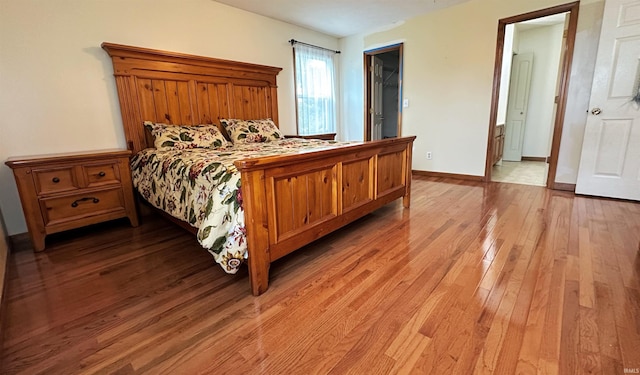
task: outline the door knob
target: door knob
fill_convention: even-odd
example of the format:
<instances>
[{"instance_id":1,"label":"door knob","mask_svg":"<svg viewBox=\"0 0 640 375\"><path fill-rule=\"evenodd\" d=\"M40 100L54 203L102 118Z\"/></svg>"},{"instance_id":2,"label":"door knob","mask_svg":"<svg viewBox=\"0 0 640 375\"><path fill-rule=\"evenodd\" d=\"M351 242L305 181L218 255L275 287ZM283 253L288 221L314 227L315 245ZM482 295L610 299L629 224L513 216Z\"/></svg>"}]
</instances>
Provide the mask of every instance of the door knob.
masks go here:
<instances>
[{"instance_id":1,"label":"door knob","mask_svg":"<svg viewBox=\"0 0 640 375\"><path fill-rule=\"evenodd\" d=\"M598 115L602 113L602 110L601 109L596 107L591 110L591 114L596 115Z\"/></svg>"}]
</instances>

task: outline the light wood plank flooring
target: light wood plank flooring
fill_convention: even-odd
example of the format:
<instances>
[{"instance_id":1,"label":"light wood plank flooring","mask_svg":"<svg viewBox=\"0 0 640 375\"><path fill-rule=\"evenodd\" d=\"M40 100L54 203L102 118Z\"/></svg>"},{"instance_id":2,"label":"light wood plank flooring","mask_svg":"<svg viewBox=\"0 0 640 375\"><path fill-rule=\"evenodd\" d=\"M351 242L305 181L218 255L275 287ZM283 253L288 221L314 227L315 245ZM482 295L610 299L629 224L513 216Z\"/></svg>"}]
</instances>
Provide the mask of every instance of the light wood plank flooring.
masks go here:
<instances>
[{"instance_id":1,"label":"light wood plank flooring","mask_svg":"<svg viewBox=\"0 0 640 375\"><path fill-rule=\"evenodd\" d=\"M2 373L49 374L99 373L254 374L617 374L640 369L640 203L580 197L533 186L421 178L413 180L412 207L406 211L398 201L273 264L270 289L260 297L251 296L246 270L237 275L225 275L189 234L159 218L147 217L139 228L130 228L125 220L51 236L45 253L22 251L11 254L4 326Z\"/></svg>"}]
</instances>

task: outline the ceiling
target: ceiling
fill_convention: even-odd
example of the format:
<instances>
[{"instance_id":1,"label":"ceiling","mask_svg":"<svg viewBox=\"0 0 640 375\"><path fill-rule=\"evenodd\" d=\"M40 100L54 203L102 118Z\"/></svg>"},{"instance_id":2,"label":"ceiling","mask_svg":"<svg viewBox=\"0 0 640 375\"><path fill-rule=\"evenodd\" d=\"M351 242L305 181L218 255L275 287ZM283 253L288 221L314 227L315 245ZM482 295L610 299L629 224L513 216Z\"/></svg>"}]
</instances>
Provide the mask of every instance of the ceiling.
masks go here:
<instances>
[{"instance_id":1,"label":"ceiling","mask_svg":"<svg viewBox=\"0 0 640 375\"><path fill-rule=\"evenodd\" d=\"M336 37L342 37L383 28L416 16L457 4L465 2L470 0L267 0L213 0L220 3L324 33Z\"/></svg>"}]
</instances>

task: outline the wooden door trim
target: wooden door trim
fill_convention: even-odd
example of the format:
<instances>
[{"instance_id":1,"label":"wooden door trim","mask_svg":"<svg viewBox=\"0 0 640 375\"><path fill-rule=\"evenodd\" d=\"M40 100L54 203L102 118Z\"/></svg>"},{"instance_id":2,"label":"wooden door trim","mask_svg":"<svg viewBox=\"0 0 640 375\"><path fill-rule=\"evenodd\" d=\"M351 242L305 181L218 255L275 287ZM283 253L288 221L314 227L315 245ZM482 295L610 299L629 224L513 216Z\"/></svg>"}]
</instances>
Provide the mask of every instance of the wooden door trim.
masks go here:
<instances>
[{"instance_id":1,"label":"wooden door trim","mask_svg":"<svg viewBox=\"0 0 640 375\"><path fill-rule=\"evenodd\" d=\"M366 141L371 141L371 118L369 110L371 107L371 79L369 67L371 66L371 61L373 56L380 54L397 50L399 53L399 68L398 89L399 93L398 98L398 108L397 137L401 137L402 133L402 103L403 97L402 93L403 71L403 42L370 50L364 51L363 57L365 81L365 90L364 94L365 98L364 113L364 135L363 139Z\"/></svg>"},{"instance_id":2,"label":"wooden door trim","mask_svg":"<svg viewBox=\"0 0 640 375\"><path fill-rule=\"evenodd\" d=\"M579 7L579 1L569 3L506 18L499 20L496 46L494 74L487 146L485 169L485 181L491 181L493 146L493 140L497 117L497 113L500 85L505 32L506 25L542 17L565 12L569 12L569 21L565 50L565 55L560 69L558 101L554 126L551 151L549 161L549 171L546 186L552 190L555 186L555 179L557 171L558 156L562 136L563 124L566 110L566 106L576 33Z\"/></svg>"}]
</instances>

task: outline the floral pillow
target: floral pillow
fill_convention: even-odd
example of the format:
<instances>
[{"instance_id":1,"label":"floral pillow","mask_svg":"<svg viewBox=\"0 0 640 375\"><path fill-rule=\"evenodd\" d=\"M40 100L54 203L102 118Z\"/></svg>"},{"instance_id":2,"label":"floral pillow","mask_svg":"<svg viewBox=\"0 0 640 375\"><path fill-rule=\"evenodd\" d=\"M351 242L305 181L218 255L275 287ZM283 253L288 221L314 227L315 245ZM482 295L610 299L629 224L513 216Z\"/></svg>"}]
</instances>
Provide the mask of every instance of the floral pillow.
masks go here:
<instances>
[{"instance_id":1,"label":"floral pillow","mask_svg":"<svg viewBox=\"0 0 640 375\"><path fill-rule=\"evenodd\" d=\"M159 123L153 123L149 121L145 121L144 126L149 129L154 137L154 146L158 149L180 149L203 148L217 148L230 145L218 128L214 125L194 125L190 126L174 125L170 125Z\"/></svg>"},{"instance_id":2,"label":"floral pillow","mask_svg":"<svg viewBox=\"0 0 640 375\"><path fill-rule=\"evenodd\" d=\"M268 142L285 138L271 119L253 120L227 119L222 119L220 120L233 143L249 143Z\"/></svg>"}]
</instances>

